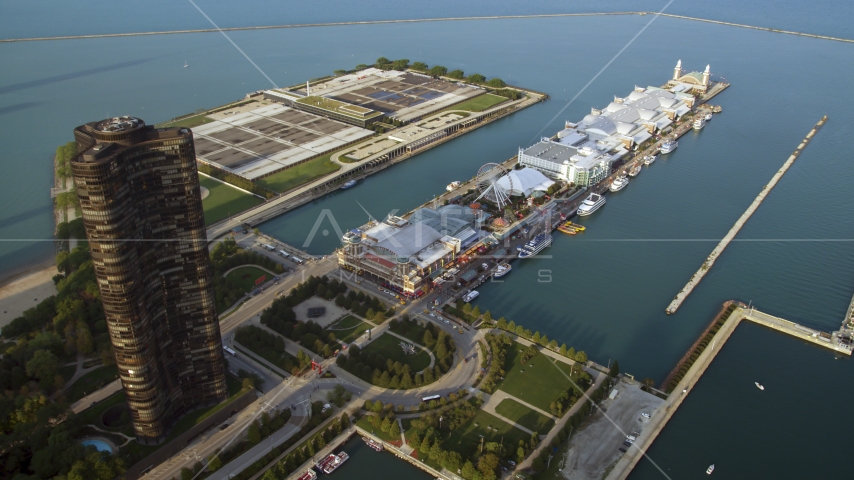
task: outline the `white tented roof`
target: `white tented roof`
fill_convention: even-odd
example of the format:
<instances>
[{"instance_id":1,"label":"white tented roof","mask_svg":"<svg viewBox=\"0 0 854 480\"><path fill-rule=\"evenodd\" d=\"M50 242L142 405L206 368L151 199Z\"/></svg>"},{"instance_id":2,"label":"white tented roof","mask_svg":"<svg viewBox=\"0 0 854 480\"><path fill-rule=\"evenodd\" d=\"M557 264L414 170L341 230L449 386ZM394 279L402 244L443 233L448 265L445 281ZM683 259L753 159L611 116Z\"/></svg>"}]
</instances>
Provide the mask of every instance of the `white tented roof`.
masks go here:
<instances>
[{"instance_id":1,"label":"white tented roof","mask_svg":"<svg viewBox=\"0 0 854 480\"><path fill-rule=\"evenodd\" d=\"M536 190L546 191L551 186L555 183L538 171L532 168L524 168L519 170L512 170L506 175L500 178L496 184L502 188L510 195L521 195L526 197Z\"/></svg>"}]
</instances>

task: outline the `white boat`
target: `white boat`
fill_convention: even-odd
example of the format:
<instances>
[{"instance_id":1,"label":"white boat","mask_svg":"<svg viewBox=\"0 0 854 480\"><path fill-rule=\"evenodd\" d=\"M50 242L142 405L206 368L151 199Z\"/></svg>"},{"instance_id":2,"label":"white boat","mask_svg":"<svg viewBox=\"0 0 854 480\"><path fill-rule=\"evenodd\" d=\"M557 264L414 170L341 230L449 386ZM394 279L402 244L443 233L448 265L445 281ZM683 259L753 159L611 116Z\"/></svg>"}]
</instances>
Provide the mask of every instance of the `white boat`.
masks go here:
<instances>
[{"instance_id":1,"label":"white boat","mask_svg":"<svg viewBox=\"0 0 854 480\"><path fill-rule=\"evenodd\" d=\"M459 181L455 181L446 186L446 190L449 192L451 192L456 189L461 185L461 182Z\"/></svg>"},{"instance_id":2,"label":"white boat","mask_svg":"<svg viewBox=\"0 0 854 480\"><path fill-rule=\"evenodd\" d=\"M185 60L184 68L188 68L188 64Z\"/></svg>"},{"instance_id":3,"label":"white boat","mask_svg":"<svg viewBox=\"0 0 854 480\"><path fill-rule=\"evenodd\" d=\"M644 164L646 165L650 165L655 162L657 158L656 155L647 155L644 159Z\"/></svg>"},{"instance_id":4,"label":"white boat","mask_svg":"<svg viewBox=\"0 0 854 480\"><path fill-rule=\"evenodd\" d=\"M479 296L479 292L476 290L472 290L462 297L462 300L467 303L471 302L473 300Z\"/></svg>"},{"instance_id":5,"label":"white boat","mask_svg":"<svg viewBox=\"0 0 854 480\"><path fill-rule=\"evenodd\" d=\"M706 113L704 117L704 119L707 123L708 122L712 119L713 116L712 113Z\"/></svg>"},{"instance_id":6,"label":"white boat","mask_svg":"<svg viewBox=\"0 0 854 480\"><path fill-rule=\"evenodd\" d=\"M756 387L759 389L764 391L764 386L757 382L754 382Z\"/></svg>"},{"instance_id":7,"label":"white boat","mask_svg":"<svg viewBox=\"0 0 854 480\"><path fill-rule=\"evenodd\" d=\"M512 267L507 263L503 263L499 264L494 274L493 275L494 278L498 278L502 277L511 271Z\"/></svg>"},{"instance_id":8,"label":"white boat","mask_svg":"<svg viewBox=\"0 0 854 480\"><path fill-rule=\"evenodd\" d=\"M345 190L351 188L356 185L357 181L358 180L350 180L348 181L342 185L341 190Z\"/></svg>"},{"instance_id":9,"label":"white boat","mask_svg":"<svg viewBox=\"0 0 854 480\"><path fill-rule=\"evenodd\" d=\"M550 233L542 233L539 234L523 246L519 248L518 258L526 258L535 256L552 243L552 237Z\"/></svg>"},{"instance_id":10,"label":"white boat","mask_svg":"<svg viewBox=\"0 0 854 480\"><path fill-rule=\"evenodd\" d=\"M710 465L706 471L707 474L710 475L711 475L714 470L715 467L713 463L712 465Z\"/></svg>"},{"instance_id":11,"label":"white boat","mask_svg":"<svg viewBox=\"0 0 854 480\"><path fill-rule=\"evenodd\" d=\"M678 142L674 140L666 140L662 145L660 151L661 154L666 154L670 153L678 147Z\"/></svg>"},{"instance_id":12,"label":"white boat","mask_svg":"<svg viewBox=\"0 0 854 480\"><path fill-rule=\"evenodd\" d=\"M693 129L696 130L701 130L705 125L705 121L704 117L700 116L699 116L694 120L693 125Z\"/></svg>"},{"instance_id":13,"label":"white boat","mask_svg":"<svg viewBox=\"0 0 854 480\"><path fill-rule=\"evenodd\" d=\"M629 184L629 179L624 176L620 176L613 181L609 188L611 192L616 192L624 188Z\"/></svg>"},{"instance_id":14,"label":"white boat","mask_svg":"<svg viewBox=\"0 0 854 480\"><path fill-rule=\"evenodd\" d=\"M582 203L578 208L577 213L580 216L585 216L589 215L593 213L604 205L606 201L604 196L595 193L591 193Z\"/></svg>"},{"instance_id":15,"label":"white boat","mask_svg":"<svg viewBox=\"0 0 854 480\"><path fill-rule=\"evenodd\" d=\"M641 172L641 165L638 164L633 167L628 173L629 176L634 178L635 177Z\"/></svg>"}]
</instances>

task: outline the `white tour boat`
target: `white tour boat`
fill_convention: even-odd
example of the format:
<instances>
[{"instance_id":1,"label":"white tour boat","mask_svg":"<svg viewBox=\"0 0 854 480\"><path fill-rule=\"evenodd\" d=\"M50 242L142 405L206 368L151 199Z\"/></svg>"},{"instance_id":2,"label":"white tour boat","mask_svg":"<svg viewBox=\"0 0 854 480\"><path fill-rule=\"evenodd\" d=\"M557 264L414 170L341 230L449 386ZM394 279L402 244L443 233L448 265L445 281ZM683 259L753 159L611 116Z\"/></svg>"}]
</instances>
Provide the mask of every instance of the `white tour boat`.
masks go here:
<instances>
[{"instance_id":1,"label":"white tour boat","mask_svg":"<svg viewBox=\"0 0 854 480\"><path fill-rule=\"evenodd\" d=\"M708 122L712 119L712 113L706 113L704 117L705 121Z\"/></svg>"},{"instance_id":2,"label":"white tour boat","mask_svg":"<svg viewBox=\"0 0 854 480\"><path fill-rule=\"evenodd\" d=\"M528 242L523 246L519 248L518 258L526 258L534 256L541 252L541 251L552 244L552 237L550 233L541 233Z\"/></svg>"},{"instance_id":3,"label":"white tour boat","mask_svg":"<svg viewBox=\"0 0 854 480\"><path fill-rule=\"evenodd\" d=\"M714 470L715 467L713 463L712 465L710 465L706 471L707 474L710 475L711 475Z\"/></svg>"},{"instance_id":4,"label":"white tour boat","mask_svg":"<svg viewBox=\"0 0 854 480\"><path fill-rule=\"evenodd\" d=\"M511 271L512 267L511 268L510 264L505 262L498 265L497 269L493 275L496 279L502 277Z\"/></svg>"},{"instance_id":5,"label":"white tour boat","mask_svg":"<svg viewBox=\"0 0 854 480\"><path fill-rule=\"evenodd\" d=\"M446 190L449 192L451 192L456 189L461 185L461 182L459 181L455 181L446 186Z\"/></svg>"},{"instance_id":6,"label":"white tour boat","mask_svg":"<svg viewBox=\"0 0 854 480\"><path fill-rule=\"evenodd\" d=\"M655 162L657 158L656 155L647 155L644 159L644 164L646 165L650 165Z\"/></svg>"},{"instance_id":7,"label":"white tour boat","mask_svg":"<svg viewBox=\"0 0 854 480\"><path fill-rule=\"evenodd\" d=\"M757 382L754 382L756 387L759 389L764 391L764 386Z\"/></svg>"},{"instance_id":8,"label":"white tour boat","mask_svg":"<svg viewBox=\"0 0 854 480\"><path fill-rule=\"evenodd\" d=\"M604 205L606 201L604 196L595 193L591 193L582 203L578 208L577 213L580 216L585 216L589 215L593 213Z\"/></svg>"},{"instance_id":9,"label":"white tour boat","mask_svg":"<svg viewBox=\"0 0 854 480\"><path fill-rule=\"evenodd\" d=\"M613 181L609 188L611 192L616 192L622 189L629 184L629 179L624 176L620 176Z\"/></svg>"},{"instance_id":10,"label":"white tour boat","mask_svg":"<svg viewBox=\"0 0 854 480\"><path fill-rule=\"evenodd\" d=\"M703 116L699 116L694 120L693 125L693 129L696 130L700 130L704 127L706 122Z\"/></svg>"},{"instance_id":11,"label":"white tour boat","mask_svg":"<svg viewBox=\"0 0 854 480\"><path fill-rule=\"evenodd\" d=\"M666 154L670 153L678 147L678 142L674 140L666 140L662 145L660 149L660 153L662 154Z\"/></svg>"},{"instance_id":12,"label":"white tour boat","mask_svg":"<svg viewBox=\"0 0 854 480\"><path fill-rule=\"evenodd\" d=\"M462 297L462 300L467 303L471 302L473 300L479 296L479 292L476 290L472 290Z\"/></svg>"}]
</instances>

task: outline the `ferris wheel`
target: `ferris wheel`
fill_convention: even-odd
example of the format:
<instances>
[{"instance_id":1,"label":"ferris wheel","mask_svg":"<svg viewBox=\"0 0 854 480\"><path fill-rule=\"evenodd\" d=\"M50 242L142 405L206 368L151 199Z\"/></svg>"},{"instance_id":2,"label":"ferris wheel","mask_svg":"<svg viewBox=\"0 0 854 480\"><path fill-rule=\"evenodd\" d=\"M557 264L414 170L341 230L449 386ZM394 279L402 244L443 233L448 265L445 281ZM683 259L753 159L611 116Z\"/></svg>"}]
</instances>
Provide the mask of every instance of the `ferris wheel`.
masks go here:
<instances>
[{"instance_id":1,"label":"ferris wheel","mask_svg":"<svg viewBox=\"0 0 854 480\"><path fill-rule=\"evenodd\" d=\"M484 199L496 205L500 210L511 203L510 194L513 190L512 179L505 168L498 164L494 163L487 163L480 168L477 174L476 181L480 194L476 199ZM498 182L502 178L506 179L500 183Z\"/></svg>"}]
</instances>

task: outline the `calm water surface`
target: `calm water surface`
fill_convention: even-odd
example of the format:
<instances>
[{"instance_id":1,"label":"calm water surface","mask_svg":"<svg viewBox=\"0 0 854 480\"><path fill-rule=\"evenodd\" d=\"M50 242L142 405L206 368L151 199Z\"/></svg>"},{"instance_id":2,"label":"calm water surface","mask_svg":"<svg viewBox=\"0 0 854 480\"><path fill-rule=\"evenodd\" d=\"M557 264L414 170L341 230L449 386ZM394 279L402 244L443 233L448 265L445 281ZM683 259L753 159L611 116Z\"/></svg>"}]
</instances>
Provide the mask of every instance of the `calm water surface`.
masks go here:
<instances>
[{"instance_id":1,"label":"calm water surface","mask_svg":"<svg viewBox=\"0 0 854 480\"><path fill-rule=\"evenodd\" d=\"M838 327L854 289L853 223L849 142L854 127L852 97L843 80L854 75L854 45L843 44L659 17L565 112L557 115L571 99L652 17L586 17L232 32L231 36L281 86L384 57L405 58L500 77L508 82L548 92L553 99L485 127L372 177L351 190L338 192L260 226L264 231L301 247L324 210L332 214L335 224L325 218L306 247L312 253L330 253L339 244L335 228L353 228L392 209L407 211L442 191L449 181L471 177L483 163L511 158L519 146L530 146L541 132L551 136L565 120L578 120L592 107L605 107L614 95L626 96L635 85L658 85L668 78L677 59L691 70L707 65L734 85L714 100L723 110L702 132L686 134L676 151L648 168L585 223L589 229L582 236L557 236L548 257L517 263L502 284L484 285L476 304L579 349L586 350L595 361L620 360L623 371L661 381L726 299L752 300L761 309L826 331ZM132 114L154 123L203 107L214 107L270 85L218 34L0 44L0 143L5 147L0 178L0 269L6 273L51 257L52 205L46 195L52 183L51 154L58 144L71 140L74 126L110 115ZM817 478L839 477L835 462L846 454L846 437L830 415L846 407L850 361L751 325L742 326L653 448L656 462L685 478L704 471L712 461L731 478L751 478L751 459L788 458ZM675 316L664 316L664 308L822 114L830 120ZM790 9L674 1L676 12L852 37L843 6L838 15L805 15L800 3ZM280 12L259 18L257 11L229 17L232 24L293 23L298 21L445 16L437 5L395 10L380 2L371 11L294 9L291 23ZM183 24L168 14L156 19L147 13L112 23L69 12L65 23L49 15L35 30L45 35L199 27L201 24ZM21 21L0 25L0 37L30 35ZM40 2L0 7L25 19ZM521 13L548 11L548 2L521 5ZM342 478L359 478L360 472L348 465ZM759 398L752 381L770 386ZM495 14L509 13L510 5L495 4ZM635 476L661 474L642 466Z\"/></svg>"}]
</instances>

